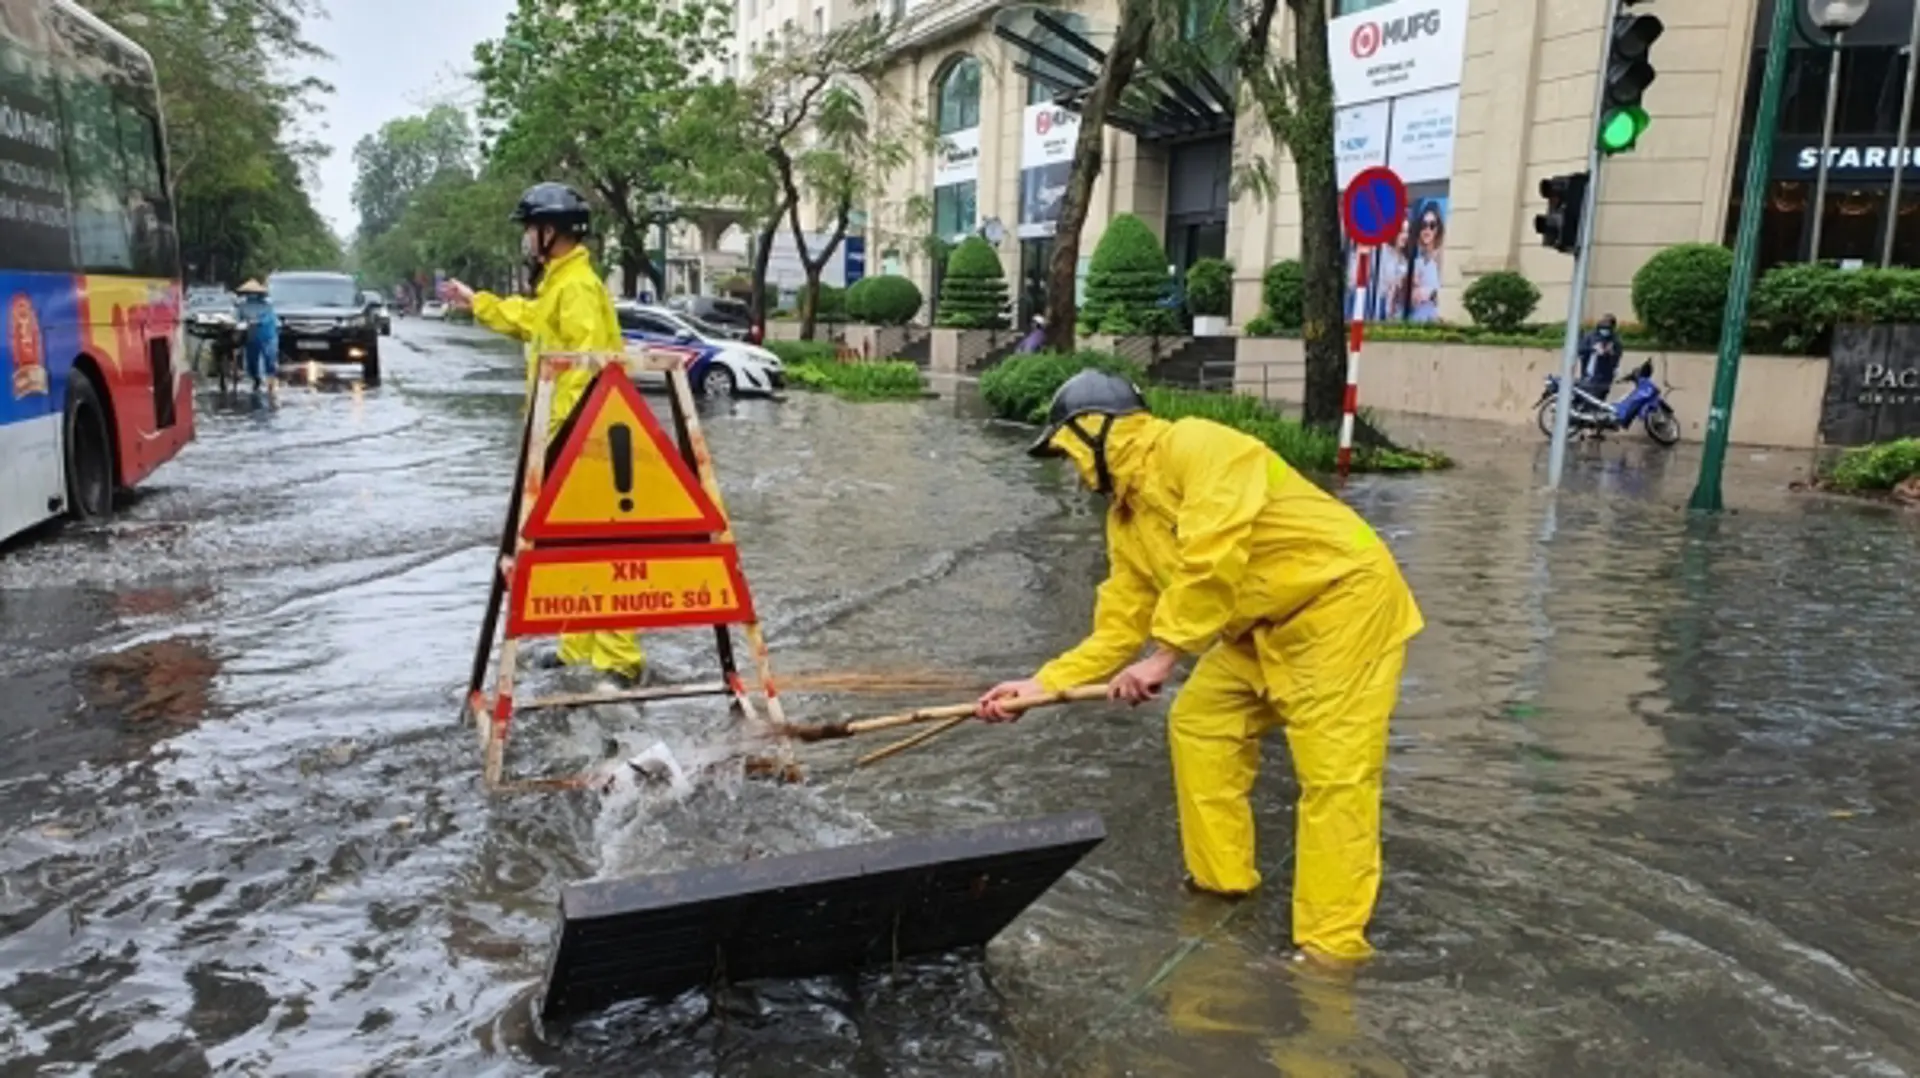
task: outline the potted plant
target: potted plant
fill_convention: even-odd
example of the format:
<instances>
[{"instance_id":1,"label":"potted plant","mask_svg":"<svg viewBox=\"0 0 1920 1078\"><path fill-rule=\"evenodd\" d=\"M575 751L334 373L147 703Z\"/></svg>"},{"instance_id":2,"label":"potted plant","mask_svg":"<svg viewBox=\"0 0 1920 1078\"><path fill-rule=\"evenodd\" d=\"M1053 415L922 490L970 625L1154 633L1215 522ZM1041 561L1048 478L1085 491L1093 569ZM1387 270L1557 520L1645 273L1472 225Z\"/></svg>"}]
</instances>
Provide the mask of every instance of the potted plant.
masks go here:
<instances>
[{"instance_id":1,"label":"potted plant","mask_svg":"<svg viewBox=\"0 0 1920 1078\"><path fill-rule=\"evenodd\" d=\"M1233 266L1225 260L1207 258L1198 260L1188 269L1186 277L1186 305L1192 317L1193 332L1196 337L1219 337L1228 335L1233 273Z\"/></svg>"}]
</instances>

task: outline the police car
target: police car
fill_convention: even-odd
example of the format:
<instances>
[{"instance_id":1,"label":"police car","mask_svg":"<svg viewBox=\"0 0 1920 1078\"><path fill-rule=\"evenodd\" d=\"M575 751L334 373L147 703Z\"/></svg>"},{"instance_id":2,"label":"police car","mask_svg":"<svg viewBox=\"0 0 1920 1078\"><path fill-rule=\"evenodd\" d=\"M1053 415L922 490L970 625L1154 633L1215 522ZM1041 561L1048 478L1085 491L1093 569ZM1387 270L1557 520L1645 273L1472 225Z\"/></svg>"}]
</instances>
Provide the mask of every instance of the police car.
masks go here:
<instances>
[{"instance_id":1,"label":"police car","mask_svg":"<svg viewBox=\"0 0 1920 1078\"><path fill-rule=\"evenodd\" d=\"M661 307L620 300L614 306L625 339L700 348L701 356L688 368L689 379L696 393L713 397L768 396L785 385L781 360L765 348L733 339L696 318Z\"/></svg>"}]
</instances>

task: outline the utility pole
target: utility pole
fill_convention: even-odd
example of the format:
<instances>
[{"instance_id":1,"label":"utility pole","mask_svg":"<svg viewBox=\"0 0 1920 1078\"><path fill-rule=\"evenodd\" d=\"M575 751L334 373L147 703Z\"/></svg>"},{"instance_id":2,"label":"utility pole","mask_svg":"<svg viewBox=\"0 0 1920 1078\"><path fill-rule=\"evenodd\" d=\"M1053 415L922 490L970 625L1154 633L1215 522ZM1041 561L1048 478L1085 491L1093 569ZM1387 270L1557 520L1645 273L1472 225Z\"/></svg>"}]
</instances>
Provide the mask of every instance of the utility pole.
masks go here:
<instances>
[{"instance_id":1,"label":"utility pole","mask_svg":"<svg viewBox=\"0 0 1920 1078\"><path fill-rule=\"evenodd\" d=\"M1577 357L1592 247L1592 234L1597 225L1598 196L1601 183L1601 131L1606 119L1610 61L1613 49L1613 32L1620 9L1620 0L1608 0L1601 36L1602 49L1596 81L1594 106L1588 141L1587 168L1588 175L1577 240L1555 408L1554 428L1550 446L1548 488L1557 489L1562 481L1572 402L1573 374Z\"/></svg>"},{"instance_id":2,"label":"utility pole","mask_svg":"<svg viewBox=\"0 0 1920 1078\"><path fill-rule=\"evenodd\" d=\"M1699 479L1688 506L1694 512L1720 512L1724 507L1722 479L1730 430L1730 414L1734 397L1757 246L1776 131L1778 107L1797 5L1787 0L1775 0L1763 79L1746 165L1746 177L1726 306L1724 314Z\"/></svg>"}]
</instances>

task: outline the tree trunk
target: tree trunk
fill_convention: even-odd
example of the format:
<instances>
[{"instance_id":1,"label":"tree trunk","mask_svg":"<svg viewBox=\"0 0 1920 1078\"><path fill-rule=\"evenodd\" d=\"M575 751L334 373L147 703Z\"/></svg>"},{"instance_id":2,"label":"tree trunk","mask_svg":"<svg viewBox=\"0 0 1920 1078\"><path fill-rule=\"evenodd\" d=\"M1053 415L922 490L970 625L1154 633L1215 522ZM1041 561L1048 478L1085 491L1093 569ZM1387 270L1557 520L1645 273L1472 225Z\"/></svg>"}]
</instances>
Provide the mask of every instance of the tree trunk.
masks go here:
<instances>
[{"instance_id":1,"label":"tree trunk","mask_svg":"<svg viewBox=\"0 0 1920 1078\"><path fill-rule=\"evenodd\" d=\"M851 206L849 201L843 200L837 209L835 229L817 260L811 257L800 224L797 194L789 189L789 222L806 276L806 285L802 301L802 339L815 340L820 279L825 266L830 260L844 238L850 220Z\"/></svg>"},{"instance_id":2,"label":"tree trunk","mask_svg":"<svg viewBox=\"0 0 1920 1078\"><path fill-rule=\"evenodd\" d=\"M1114 44L1082 107L1081 122L1048 270L1045 349L1065 353L1074 350L1077 317L1076 282L1081 237L1095 185L1103 164L1102 144L1108 114L1130 81L1151 37L1153 18L1152 0L1124 0Z\"/></svg>"},{"instance_id":3,"label":"tree trunk","mask_svg":"<svg viewBox=\"0 0 1920 1078\"><path fill-rule=\"evenodd\" d=\"M1334 147L1334 109L1326 32L1328 0L1290 0L1295 30L1294 98L1287 137L1296 172L1301 223L1305 366L1304 423L1329 427L1338 423L1343 412L1347 365L1346 340L1345 270Z\"/></svg>"},{"instance_id":4,"label":"tree trunk","mask_svg":"<svg viewBox=\"0 0 1920 1078\"><path fill-rule=\"evenodd\" d=\"M771 215L756 237L751 279L752 295L748 298L752 323L761 330L763 337L768 313L765 304L767 279L774 237L776 236L781 218L787 210L783 205Z\"/></svg>"}]
</instances>

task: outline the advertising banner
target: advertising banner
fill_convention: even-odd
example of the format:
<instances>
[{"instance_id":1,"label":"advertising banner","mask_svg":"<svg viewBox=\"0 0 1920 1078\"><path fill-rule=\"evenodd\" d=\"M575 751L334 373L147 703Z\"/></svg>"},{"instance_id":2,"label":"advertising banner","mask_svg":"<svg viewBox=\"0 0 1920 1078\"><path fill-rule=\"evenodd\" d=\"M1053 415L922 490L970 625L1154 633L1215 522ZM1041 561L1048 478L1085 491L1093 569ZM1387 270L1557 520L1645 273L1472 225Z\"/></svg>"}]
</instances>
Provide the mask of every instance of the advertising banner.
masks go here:
<instances>
[{"instance_id":1,"label":"advertising banner","mask_svg":"<svg viewBox=\"0 0 1920 1078\"><path fill-rule=\"evenodd\" d=\"M1406 184L1450 181L1454 158L1455 130L1460 88L1454 86L1400 98L1392 101L1391 147L1389 158L1394 169Z\"/></svg>"},{"instance_id":2,"label":"advertising banner","mask_svg":"<svg viewBox=\"0 0 1920 1078\"><path fill-rule=\"evenodd\" d=\"M1389 127L1391 105L1386 100L1339 108L1336 113L1336 146L1337 180L1342 189L1363 169L1385 164L1387 160Z\"/></svg>"},{"instance_id":3,"label":"advertising banner","mask_svg":"<svg viewBox=\"0 0 1920 1078\"><path fill-rule=\"evenodd\" d=\"M977 182L980 169L980 128L974 127L941 136L935 153L934 170L934 184L935 188L970 182Z\"/></svg>"},{"instance_id":4,"label":"advertising banner","mask_svg":"<svg viewBox=\"0 0 1920 1078\"><path fill-rule=\"evenodd\" d=\"M1460 84L1463 70L1469 0L1400 0L1328 21L1329 51L1336 102L1343 107Z\"/></svg>"},{"instance_id":5,"label":"advertising banner","mask_svg":"<svg viewBox=\"0 0 1920 1078\"><path fill-rule=\"evenodd\" d=\"M1071 160L1080 130L1080 116L1048 101L1027 106L1023 114L1021 165L1021 201L1017 235L1023 239L1053 236L1070 174Z\"/></svg>"}]
</instances>

